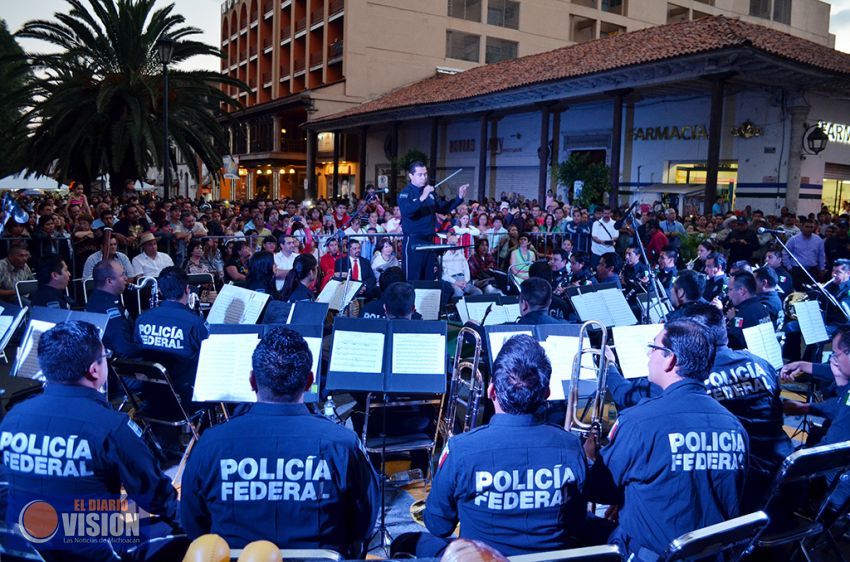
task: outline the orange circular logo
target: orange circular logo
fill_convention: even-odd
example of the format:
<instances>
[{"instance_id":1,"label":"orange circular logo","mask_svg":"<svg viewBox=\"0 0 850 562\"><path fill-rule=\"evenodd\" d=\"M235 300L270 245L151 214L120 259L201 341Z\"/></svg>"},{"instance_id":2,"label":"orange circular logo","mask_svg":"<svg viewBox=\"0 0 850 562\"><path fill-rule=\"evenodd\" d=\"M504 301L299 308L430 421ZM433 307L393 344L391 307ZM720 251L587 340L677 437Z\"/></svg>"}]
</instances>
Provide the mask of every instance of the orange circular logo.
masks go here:
<instances>
[{"instance_id":1,"label":"orange circular logo","mask_svg":"<svg viewBox=\"0 0 850 562\"><path fill-rule=\"evenodd\" d=\"M59 520L58 515L54 507L50 504L41 500L36 500L27 504L21 511L18 522L20 530L26 539L35 543L43 543L48 541L57 533Z\"/></svg>"}]
</instances>

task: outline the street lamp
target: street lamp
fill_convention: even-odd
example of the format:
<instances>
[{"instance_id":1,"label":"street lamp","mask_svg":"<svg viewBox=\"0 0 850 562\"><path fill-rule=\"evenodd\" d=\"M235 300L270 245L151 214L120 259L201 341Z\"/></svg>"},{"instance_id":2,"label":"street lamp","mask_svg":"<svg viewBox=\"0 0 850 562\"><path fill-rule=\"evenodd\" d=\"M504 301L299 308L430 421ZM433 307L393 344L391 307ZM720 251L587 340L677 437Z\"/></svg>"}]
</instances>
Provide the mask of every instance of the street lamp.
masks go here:
<instances>
[{"instance_id":1,"label":"street lamp","mask_svg":"<svg viewBox=\"0 0 850 562\"><path fill-rule=\"evenodd\" d=\"M819 123L808 127L807 127L803 135L804 149L804 154L817 155L825 149L830 139Z\"/></svg>"},{"instance_id":2,"label":"street lamp","mask_svg":"<svg viewBox=\"0 0 850 562\"><path fill-rule=\"evenodd\" d=\"M163 154L163 174L164 182L163 195L166 200L169 196L170 188L170 169L168 143L169 145L168 116L169 112L168 103L169 94L168 67L172 59L175 43L173 39L163 36L157 42L158 54L163 67L163 127L164 131Z\"/></svg>"}]
</instances>

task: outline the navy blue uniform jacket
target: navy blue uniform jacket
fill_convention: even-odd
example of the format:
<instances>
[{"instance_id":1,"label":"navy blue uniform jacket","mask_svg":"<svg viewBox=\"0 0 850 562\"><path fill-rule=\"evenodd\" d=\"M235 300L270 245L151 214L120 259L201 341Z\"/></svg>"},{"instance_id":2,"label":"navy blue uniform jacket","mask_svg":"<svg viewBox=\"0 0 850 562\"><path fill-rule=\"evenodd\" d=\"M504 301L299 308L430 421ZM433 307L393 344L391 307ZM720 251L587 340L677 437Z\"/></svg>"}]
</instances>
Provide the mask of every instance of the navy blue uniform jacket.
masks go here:
<instances>
[{"instance_id":1,"label":"navy blue uniform jacket","mask_svg":"<svg viewBox=\"0 0 850 562\"><path fill-rule=\"evenodd\" d=\"M303 404L256 403L245 413L206 431L189 457L182 483L181 517L184 528L192 539L212 531L224 537L232 548L241 548L254 540L269 540L281 548L329 548L348 556L352 556L351 545L368 538L377 517L380 500L377 477L353 432L335 424L326 418L310 414Z\"/></svg>"},{"instance_id":2,"label":"navy blue uniform jacket","mask_svg":"<svg viewBox=\"0 0 850 562\"><path fill-rule=\"evenodd\" d=\"M143 357L147 360L161 362L169 371L172 377L176 379L175 384L183 388L194 383L201 343L209 334L208 326L204 319L190 310L187 306L175 301L164 301L156 308L146 311L136 321L134 336L136 341L143 349Z\"/></svg>"},{"instance_id":3,"label":"navy blue uniform jacket","mask_svg":"<svg viewBox=\"0 0 850 562\"><path fill-rule=\"evenodd\" d=\"M10 483L8 508L5 519L8 524L16 523L21 510L27 503L38 499L48 501L60 512L74 510L68 502L89 498L115 499L119 497L122 486L139 507L169 519L175 519L177 510L177 496L169 478L163 474L148 448L141 438L141 430L124 414L114 411L107 402L105 395L87 387L48 383L43 394L14 406L0 425L0 451L2 455L4 472ZM85 560L111 559L112 548L102 544L85 546L74 544L67 547L60 544L59 548L68 550L61 558L67 560L78 557Z\"/></svg>"},{"instance_id":4,"label":"navy blue uniform jacket","mask_svg":"<svg viewBox=\"0 0 850 562\"><path fill-rule=\"evenodd\" d=\"M398 196L398 203L402 218L402 230L405 235L417 238L428 238L434 235L436 227L436 220L435 213L448 214L462 203L463 199L458 197L449 201L438 200L433 192L424 202L419 200L423 189L408 183Z\"/></svg>"},{"instance_id":5,"label":"navy blue uniform jacket","mask_svg":"<svg viewBox=\"0 0 850 562\"><path fill-rule=\"evenodd\" d=\"M123 359L137 358L141 356L141 348L135 343L133 335L133 326L126 311L119 298L105 291L95 289L91 294L85 308L87 312L106 314L109 319L102 340L105 347L113 351L116 357Z\"/></svg>"},{"instance_id":6,"label":"navy blue uniform jacket","mask_svg":"<svg viewBox=\"0 0 850 562\"><path fill-rule=\"evenodd\" d=\"M578 438L560 427L537 422L532 415L496 414L489 424L451 438L440 459L440 466L433 480L425 511L425 524L430 532L441 537L449 537L460 521L460 537L483 541L507 556L523 553L555 550L572 546L572 537L579 535L585 518L586 504L582 492L586 471L586 461Z\"/></svg>"},{"instance_id":7,"label":"navy blue uniform jacket","mask_svg":"<svg viewBox=\"0 0 850 562\"><path fill-rule=\"evenodd\" d=\"M624 502L619 514L619 526L610 540L622 544L627 553L638 553L643 550L659 555L672 540L684 533L739 516L739 502L746 474L748 451L748 438L739 420L705 392L705 386L699 381L687 379L671 384L660 396L648 399L622 413L611 432L609 445L602 449L590 472L588 482L590 495L606 503L611 501L611 487L624 492Z\"/></svg>"}]
</instances>

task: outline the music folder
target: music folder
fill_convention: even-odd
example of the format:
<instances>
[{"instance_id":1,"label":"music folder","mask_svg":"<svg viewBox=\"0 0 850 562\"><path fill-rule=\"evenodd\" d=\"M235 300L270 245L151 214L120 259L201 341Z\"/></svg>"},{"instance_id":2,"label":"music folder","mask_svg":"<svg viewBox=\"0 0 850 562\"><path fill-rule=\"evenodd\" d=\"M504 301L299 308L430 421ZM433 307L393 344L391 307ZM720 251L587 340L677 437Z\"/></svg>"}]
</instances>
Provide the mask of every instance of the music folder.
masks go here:
<instances>
[{"instance_id":1,"label":"music folder","mask_svg":"<svg viewBox=\"0 0 850 562\"><path fill-rule=\"evenodd\" d=\"M20 307L7 303L3 303L0 307L0 354L5 354L5 349L25 317L28 311L28 307Z\"/></svg>"},{"instance_id":2,"label":"music folder","mask_svg":"<svg viewBox=\"0 0 850 562\"><path fill-rule=\"evenodd\" d=\"M403 393L445 393L447 367L446 356L446 341L447 327L445 321L369 319L338 317L335 319L326 386L329 390L364 391Z\"/></svg>"},{"instance_id":3,"label":"music folder","mask_svg":"<svg viewBox=\"0 0 850 562\"><path fill-rule=\"evenodd\" d=\"M433 281L414 281L413 284L415 292L415 309L421 315L423 320L438 320L440 311L442 292L440 283Z\"/></svg>"},{"instance_id":4,"label":"music folder","mask_svg":"<svg viewBox=\"0 0 850 562\"><path fill-rule=\"evenodd\" d=\"M338 312L343 310L356 296L363 283L358 281L330 279L317 297L316 303L327 303L330 309Z\"/></svg>"},{"instance_id":5,"label":"music folder","mask_svg":"<svg viewBox=\"0 0 850 562\"><path fill-rule=\"evenodd\" d=\"M262 317L262 324L287 324L302 325L323 324L328 312L329 307L327 303L321 303L305 301L299 301L294 303L278 301L270 301L266 307Z\"/></svg>"},{"instance_id":6,"label":"music folder","mask_svg":"<svg viewBox=\"0 0 850 562\"><path fill-rule=\"evenodd\" d=\"M578 315L582 321L594 320L602 322L606 327L617 326L634 325L638 323L637 319L629 306L621 289L617 287L616 283L601 283L603 284L567 288L566 293Z\"/></svg>"},{"instance_id":7,"label":"music folder","mask_svg":"<svg viewBox=\"0 0 850 562\"><path fill-rule=\"evenodd\" d=\"M38 343L42 334L61 322L70 321L80 321L92 324L97 328L102 339L109 319L107 315L87 312L66 310L57 308L33 307L30 314L30 319L20 345L17 350L16 358L11 371L11 376L19 376L36 379L41 377L41 371L38 361L37 353Z\"/></svg>"},{"instance_id":8,"label":"music folder","mask_svg":"<svg viewBox=\"0 0 850 562\"><path fill-rule=\"evenodd\" d=\"M550 390L549 400L564 400L569 391L574 363L579 344L580 324L562 324L522 325L511 324L485 327L486 343L491 364L491 373L493 363L507 340L518 335L529 335L538 341L549 359L552 369L549 386ZM588 395L596 389L591 358L586 355L583 361L584 368L580 373L579 395ZM586 340L585 344L589 346L591 341Z\"/></svg>"},{"instance_id":9,"label":"music folder","mask_svg":"<svg viewBox=\"0 0 850 562\"><path fill-rule=\"evenodd\" d=\"M322 338L322 326L317 324L309 325L297 324L231 325L218 324L210 326L210 336L202 342L196 374L193 395L193 402L226 402L235 403L256 402L256 393L251 389L249 378L252 368L252 359L253 353L261 338L272 329L282 326L297 332L303 336L312 354L311 370L314 376L314 381L309 391L304 394L304 403L316 403L319 397Z\"/></svg>"},{"instance_id":10,"label":"music folder","mask_svg":"<svg viewBox=\"0 0 850 562\"><path fill-rule=\"evenodd\" d=\"M814 300L794 303L793 305L798 321L802 335L806 345L811 345L829 340L830 338L826 330L823 316L818 301Z\"/></svg>"}]
</instances>

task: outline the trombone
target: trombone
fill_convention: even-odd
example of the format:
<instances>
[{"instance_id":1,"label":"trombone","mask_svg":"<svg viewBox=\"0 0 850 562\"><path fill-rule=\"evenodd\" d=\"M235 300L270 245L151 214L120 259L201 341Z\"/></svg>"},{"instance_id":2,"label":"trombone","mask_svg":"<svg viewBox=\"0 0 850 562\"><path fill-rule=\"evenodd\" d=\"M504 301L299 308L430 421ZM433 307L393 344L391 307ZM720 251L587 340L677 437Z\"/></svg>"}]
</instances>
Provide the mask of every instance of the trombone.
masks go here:
<instances>
[{"instance_id":1,"label":"trombone","mask_svg":"<svg viewBox=\"0 0 850 562\"><path fill-rule=\"evenodd\" d=\"M565 429L586 437L591 433L600 434L606 388L606 382L608 363L606 353L608 342L608 334L606 326L597 320L591 320L582 324L580 329L578 350L573 362L570 390L567 403L567 411L565 423ZM596 387L591 406L591 423L584 422L578 415L579 383L583 369L591 371L595 374ZM601 333L601 343L598 349L585 344L586 339L589 343L589 333L590 329L598 329ZM583 361L586 355L592 359L592 366L584 366Z\"/></svg>"},{"instance_id":2,"label":"trombone","mask_svg":"<svg viewBox=\"0 0 850 562\"><path fill-rule=\"evenodd\" d=\"M479 368L482 346L481 336L474 328L465 327L458 331L456 349L448 392L444 397L438 417L437 430L432 456L436 451L437 441L441 441L444 445L454 433L458 405L465 406L465 411L460 431L465 432L477 426L481 399L484 393L484 381L483 376ZM461 357L463 345L468 334L474 343L474 351L471 359ZM460 393L465 388L465 395Z\"/></svg>"}]
</instances>

